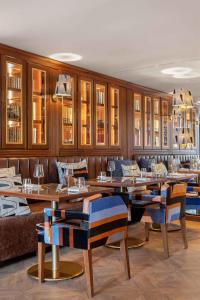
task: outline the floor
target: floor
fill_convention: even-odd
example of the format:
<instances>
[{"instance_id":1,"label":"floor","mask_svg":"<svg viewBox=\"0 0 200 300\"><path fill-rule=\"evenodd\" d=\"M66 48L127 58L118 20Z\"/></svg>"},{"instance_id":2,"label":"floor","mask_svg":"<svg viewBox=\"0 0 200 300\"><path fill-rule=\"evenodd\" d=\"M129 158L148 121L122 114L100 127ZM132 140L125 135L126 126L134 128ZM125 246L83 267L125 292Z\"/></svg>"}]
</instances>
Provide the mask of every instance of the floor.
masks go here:
<instances>
[{"instance_id":1,"label":"floor","mask_svg":"<svg viewBox=\"0 0 200 300\"><path fill-rule=\"evenodd\" d=\"M95 299L100 300L113 300L117 299L124 300L132 299L137 300L183 300L187 299L192 300L196 300L200 299L200 223L187 221L189 246L188 250L184 250L181 237L179 232L174 232L169 234L170 252L171 255L169 259L164 259L160 232L151 232L150 241L142 247L134 250L129 250L132 278L128 281L125 280L122 266L120 259L120 251L103 247L95 250L93 258L94 266ZM85 280L84 275L75 279L56 283L45 283L41 285L35 280L28 277L26 273L27 268L36 262L36 256L4 267L0 268L0 300L19 300L83 300L87 299ZM81 263L83 262L81 251L62 249L62 259L70 260L74 260ZM134 235L138 237L143 237L144 233L142 223L131 228L130 235ZM46 257L51 257L49 252Z\"/></svg>"}]
</instances>

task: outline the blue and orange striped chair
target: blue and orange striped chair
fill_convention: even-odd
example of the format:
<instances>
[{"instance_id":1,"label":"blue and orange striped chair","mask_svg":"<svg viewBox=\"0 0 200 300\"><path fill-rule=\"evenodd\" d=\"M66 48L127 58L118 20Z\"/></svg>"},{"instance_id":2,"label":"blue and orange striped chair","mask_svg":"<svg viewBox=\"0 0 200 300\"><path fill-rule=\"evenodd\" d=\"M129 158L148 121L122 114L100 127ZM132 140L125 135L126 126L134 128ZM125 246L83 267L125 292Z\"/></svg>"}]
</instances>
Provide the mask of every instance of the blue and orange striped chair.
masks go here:
<instances>
[{"instance_id":1,"label":"blue and orange striped chair","mask_svg":"<svg viewBox=\"0 0 200 300\"><path fill-rule=\"evenodd\" d=\"M185 207L187 215L188 214L192 214L197 213L195 214L199 215L200 207L200 187L198 183L189 183L187 187L186 202L186 207Z\"/></svg>"},{"instance_id":2,"label":"blue and orange striped chair","mask_svg":"<svg viewBox=\"0 0 200 300\"><path fill-rule=\"evenodd\" d=\"M186 193L186 184L181 183L177 184L170 185L166 184L161 187L160 194L156 195L143 195L143 200L152 200L152 205L147 206L143 215L141 222L145 223L145 229L146 241L150 240L149 239L149 230L150 224L155 224L160 225L163 239L164 252L166 257L169 257L168 237L168 233L167 228L170 223L174 221L179 220L181 225L181 230L185 249L188 247L186 235L185 215L184 208Z\"/></svg>"},{"instance_id":3,"label":"blue and orange striped chair","mask_svg":"<svg viewBox=\"0 0 200 300\"><path fill-rule=\"evenodd\" d=\"M44 210L45 220L44 227L39 226L38 231L38 263L40 267L39 278L40 282L44 281L43 275L45 271L41 269L44 265L44 248L46 244L49 245L66 246L72 248L82 249L83 251L86 276L89 296L93 296L93 283L92 260L92 249L104 245L112 239L117 240L115 239L121 240L121 247L124 258L124 261L127 278L130 279L130 271L127 244L127 224L128 212L127 207L121 196L111 196L102 198L101 195L96 195L84 199L83 206L83 212L76 212L56 209L54 210L48 208ZM68 224L66 222L71 219L80 219L80 226ZM55 223L51 222L53 217L58 218Z\"/></svg>"}]
</instances>

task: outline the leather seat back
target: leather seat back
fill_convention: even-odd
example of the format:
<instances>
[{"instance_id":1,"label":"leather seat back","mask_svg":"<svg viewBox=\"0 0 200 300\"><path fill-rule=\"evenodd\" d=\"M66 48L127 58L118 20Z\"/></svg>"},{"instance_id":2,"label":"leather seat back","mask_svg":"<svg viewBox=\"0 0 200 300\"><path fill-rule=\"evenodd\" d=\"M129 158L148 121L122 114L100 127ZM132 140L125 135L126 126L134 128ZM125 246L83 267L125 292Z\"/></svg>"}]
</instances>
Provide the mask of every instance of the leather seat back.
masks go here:
<instances>
[{"instance_id":1,"label":"leather seat back","mask_svg":"<svg viewBox=\"0 0 200 300\"><path fill-rule=\"evenodd\" d=\"M58 175L56 163L57 161L68 162L78 162L84 159L86 159L88 163L88 174L90 179L95 178L99 175L100 171L106 171L107 161L113 159L115 160L124 158L120 156L82 156L84 157L76 156L70 157L38 157L16 158L0 158L0 168L10 167L14 166L16 170L16 174L21 174L23 178L31 178L33 182L37 182L33 175L35 164L43 164L45 177L42 180L43 183L58 182Z\"/></svg>"}]
</instances>

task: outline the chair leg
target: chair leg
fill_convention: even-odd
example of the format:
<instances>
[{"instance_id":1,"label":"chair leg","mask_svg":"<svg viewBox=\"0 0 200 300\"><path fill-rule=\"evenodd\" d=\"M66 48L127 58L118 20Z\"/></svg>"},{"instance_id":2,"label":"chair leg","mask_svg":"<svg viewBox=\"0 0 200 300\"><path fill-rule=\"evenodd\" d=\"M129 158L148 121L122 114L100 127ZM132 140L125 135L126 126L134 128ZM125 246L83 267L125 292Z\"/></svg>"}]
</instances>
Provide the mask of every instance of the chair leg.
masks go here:
<instances>
[{"instance_id":1,"label":"chair leg","mask_svg":"<svg viewBox=\"0 0 200 300\"><path fill-rule=\"evenodd\" d=\"M130 271L129 257L128 250L127 238L124 238L124 239L120 241L120 250L123 258L124 266L126 277L128 279L130 279L131 278Z\"/></svg>"},{"instance_id":2,"label":"chair leg","mask_svg":"<svg viewBox=\"0 0 200 300\"><path fill-rule=\"evenodd\" d=\"M145 240L148 241L149 241L149 230L150 224L149 223L145 223Z\"/></svg>"},{"instance_id":3,"label":"chair leg","mask_svg":"<svg viewBox=\"0 0 200 300\"><path fill-rule=\"evenodd\" d=\"M184 246L185 250L186 248L187 250L188 246L186 231L186 226L185 217L183 217L180 219L181 230Z\"/></svg>"},{"instance_id":4,"label":"chair leg","mask_svg":"<svg viewBox=\"0 0 200 300\"><path fill-rule=\"evenodd\" d=\"M40 283L44 282L44 273L45 257L45 244L40 242L38 242L38 278Z\"/></svg>"},{"instance_id":5,"label":"chair leg","mask_svg":"<svg viewBox=\"0 0 200 300\"><path fill-rule=\"evenodd\" d=\"M88 250L84 250L83 252L84 262L86 278L88 293L89 297L93 297L94 295L93 277L92 258L92 250L90 249Z\"/></svg>"},{"instance_id":6,"label":"chair leg","mask_svg":"<svg viewBox=\"0 0 200 300\"><path fill-rule=\"evenodd\" d=\"M168 258L169 256L169 252L168 239L167 228L167 224L161 224L161 229L163 242L164 250L165 257Z\"/></svg>"}]
</instances>

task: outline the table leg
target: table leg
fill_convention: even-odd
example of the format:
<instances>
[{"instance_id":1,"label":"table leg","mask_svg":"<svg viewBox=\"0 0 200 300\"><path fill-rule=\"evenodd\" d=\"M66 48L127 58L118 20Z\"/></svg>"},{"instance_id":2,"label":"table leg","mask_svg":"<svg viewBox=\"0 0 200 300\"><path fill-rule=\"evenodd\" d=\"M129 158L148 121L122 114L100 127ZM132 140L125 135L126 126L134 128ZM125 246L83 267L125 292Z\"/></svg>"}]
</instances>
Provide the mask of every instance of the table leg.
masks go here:
<instances>
[{"instance_id":1,"label":"table leg","mask_svg":"<svg viewBox=\"0 0 200 300\"><path fill-rule=\"evenodd\" d=\"M79 264L72 261L73 262L67 261L60 261L59 258L59 246L53 245L52 246L52 261L49 261L45 262L44 271L44 280L47 281L57 281L69 279L82 275L84 272L83 267ZM27 272L32 278L37 279L38 279L38 264L36 264L29 268ZM56 209L57 207L57 203L56 201L52 201L52 209ZM52 223L53 223L57 220L54 216L52 219Z\"/></svg>"}]
</instances>

